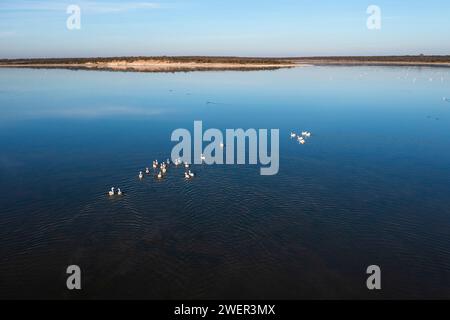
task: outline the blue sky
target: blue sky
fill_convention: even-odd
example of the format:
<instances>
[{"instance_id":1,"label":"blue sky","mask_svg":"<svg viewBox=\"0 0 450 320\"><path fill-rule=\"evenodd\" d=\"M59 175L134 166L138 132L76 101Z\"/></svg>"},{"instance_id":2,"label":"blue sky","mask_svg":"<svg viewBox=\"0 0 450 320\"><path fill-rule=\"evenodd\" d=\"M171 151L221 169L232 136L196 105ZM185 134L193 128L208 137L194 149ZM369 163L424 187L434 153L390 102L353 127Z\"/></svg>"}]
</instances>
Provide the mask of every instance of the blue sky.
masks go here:
<instances>
[{"instance_id":1,"label":"blue sky","mask_svg":"<svg viewBox=\"0 0 450 320\"><path fill-rule=\"evenodd\" d=\"M395 0L349 0L345 1L327 0L172 0L149 1L85 0L58 1L0 0L0 58L31 57L67 57L145 55L224 55L259 56L359 55L414 54L450 54L450 0L409 1ZM371 3L381 7L382 19L382 30L368 30L366 26L367 15L366 10ZM78 4L81 9L81 29L70 31L66 28L67 13L66 9L69 4Z\"/></svg>"}]
</instances>

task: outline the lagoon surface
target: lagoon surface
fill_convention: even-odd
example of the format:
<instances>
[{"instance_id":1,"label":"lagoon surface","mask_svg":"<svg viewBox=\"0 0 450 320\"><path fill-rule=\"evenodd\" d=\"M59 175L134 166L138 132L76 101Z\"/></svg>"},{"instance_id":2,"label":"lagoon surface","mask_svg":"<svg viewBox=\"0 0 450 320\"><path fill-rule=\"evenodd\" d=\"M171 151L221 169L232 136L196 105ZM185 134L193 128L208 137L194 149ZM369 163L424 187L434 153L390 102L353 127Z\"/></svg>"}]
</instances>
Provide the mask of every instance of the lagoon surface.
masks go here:
<instances>
[{"instance_id":1,"label":"lagoon surface","mask_svg":"<svg viewBox=\"0 0 450 320\"><path fill-rule=\"evenodd\" d=\"M307 298L450 298L450 101L450 69L409 67L305 67L272 71L240 72L145 73L25 69L0 69L0 298L138 298L142 299ZM276 176L261 176L257 165L193 165L196 176L191 182L183 179L183 169L169 168L168 176L162 182L147 176L140 182L136 175L155 159L165 160L176 143L169 141L172 131L179 128L193 129L193 120L202 120L204 128L280 128L280 170ZM66 267L72 264L80 265L82 272L82 290L77 292L66 290ZM383 290L375 292L366 288L366 268L373 264L381 266ZM291 130L310 130L313 135L304 146L289 138ZM105 194L113 186L119 186L126 194L112 199Z\"/></svg>"}]
</instances>

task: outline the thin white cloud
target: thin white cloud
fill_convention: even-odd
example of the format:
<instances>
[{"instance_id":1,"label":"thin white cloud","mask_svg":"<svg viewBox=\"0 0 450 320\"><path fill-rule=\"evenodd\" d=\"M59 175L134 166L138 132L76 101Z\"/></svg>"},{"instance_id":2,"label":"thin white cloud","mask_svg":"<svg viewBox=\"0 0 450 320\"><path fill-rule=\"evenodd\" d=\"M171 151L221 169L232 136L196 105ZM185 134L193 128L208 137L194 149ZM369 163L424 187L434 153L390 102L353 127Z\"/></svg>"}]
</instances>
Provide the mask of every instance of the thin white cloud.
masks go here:
<instances>
[{"instance_id":1,"label":"thin white cloud","mask_svg":"<svg viewBox=\"0 0 450 320\"><path fill-rule=\"evenodd\" d=\"M17 33L14 31L0 31L0 38L8 38L13 36Z\"/></svg>"},{"instance_id":2,"label":"thin white cloud","mask_svg":"<svg viewBox=\"0 0 450 320\"><path fill-rule=\"evenodd\" d=\"M118 13L136 10L149 10L163 8L162 4L157 2L147 2L143 1L129 2L98 1L88 1L84 0L80 1L74 0L70 1L41 1L19 0L18 1L4 2L0 2L0 11L15 12L51 11L64 11L67 7L67 6L72 4L77 5L86 13Z\"/></svg>"}]
</instances>

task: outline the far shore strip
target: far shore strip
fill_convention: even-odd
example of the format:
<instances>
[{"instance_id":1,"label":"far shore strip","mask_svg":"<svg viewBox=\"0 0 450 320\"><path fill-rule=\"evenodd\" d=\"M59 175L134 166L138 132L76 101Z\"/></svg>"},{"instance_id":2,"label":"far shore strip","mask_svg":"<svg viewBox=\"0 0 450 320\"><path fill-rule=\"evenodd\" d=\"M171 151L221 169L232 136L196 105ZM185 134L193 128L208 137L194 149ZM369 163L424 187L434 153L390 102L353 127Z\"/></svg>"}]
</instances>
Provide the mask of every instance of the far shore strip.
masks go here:
<instances>
[{"instance_id":1,"label":"far shore strip","mask_svg":"<svg viewBox=\"0 0 450 320\"><path fill-rule=\"evenodd\" d=\"M160 71L164 72L191 71L214 70L261 70L313 66L315 65L348 66L419 66L450 67L450 62L405 61L373 60L334 59L324 58L308 59L296 58L291 59L279 60L274 63L267 62L263 63L255 62L200 62L184 61L180 62L159 60L136 60L132 61L122 60L100 61L93 62L73 63L69 62L65 63L53 63L49 61L40 63L36 62L28 62L15 63L12 61L8 63L0 63L0 68L67 68L72 69L95 70L129 71L152 72L156 72Z\"/></svg>"}]
</instances>

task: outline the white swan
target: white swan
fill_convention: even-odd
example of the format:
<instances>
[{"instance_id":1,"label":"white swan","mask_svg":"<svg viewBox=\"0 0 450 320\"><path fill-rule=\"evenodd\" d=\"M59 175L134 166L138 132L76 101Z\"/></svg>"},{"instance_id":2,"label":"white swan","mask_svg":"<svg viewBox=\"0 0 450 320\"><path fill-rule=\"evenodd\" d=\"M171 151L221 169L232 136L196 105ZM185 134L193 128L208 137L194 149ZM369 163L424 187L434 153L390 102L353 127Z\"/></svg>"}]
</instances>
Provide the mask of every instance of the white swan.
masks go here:
<instances>
[{"instance_id":1,"label":"white swan","mask_svg":"<svg viewBox=\"0 0 450 320\"><path fill-rule=\"evenodd\" d=\"M122 195L122 192L120 188L118 188L118 190L117 195L120 196Z\"/></svg>"},{"instance_id":2,"label":"white swan","mask_svg":"<svg viewBox=\"0 0 450 320\"><path fill-rule=\"evenodd\" d=\"M158 179L162 179L162 174L160 170L157 176Z\"/></svg>"},{"instance_id":3,"label":"white swan","mask_svg":"<svg viewBox=\"0 0 450 320\"><path fill-rule=\"evenodd\" d=\"M190 169L188 172L188 174L190 177L194 177L196 175L192 172L191 171Z\"/></svg>"},{"instance_id":4,"label":"white swan","mask_svg":"<svg viewBox=\"0 0 450 320\"><path fill-rule=\"evenodd\" d=\"M166 167L163 167L161 170L164 175L167 171Z\"/></svg>"},{"instance_id":5,"label":"white swan","mask_svg":"<svg viewBox=\"0 0 450 320\"><path fill-rule=\"evenodd\" d=\"M139 179L143 179L143 174L141 170L139 174Z\"/></svg>"},{"instance_id":6,"label":"white swan","mask_svg":"<svg viewBox=\"0 0 450 320\"><path fill-rule=\"evenodd\" d=\"M301 136L304 137L310 137L311 136L311 132L307 131L302 131Z\"/></svg>"},{"instance_id":7,"label":"white swan","mask_svg":"<svg viewBox=\"0 0 450 320\"><path fill-rule=\"evenodd\" d=\"M146 167L145 172L147 175L150 174L149 168L147 168Z\"/></svg>"},{"instance_id":8,"label":"white swan","mask_svg":"<svg viewBox=\"0 0 450 320\"><path fill-rule=\"evenodd\" d=\"M158 166L158 161L156 160L154 161L153 162L153 167L155 170Z\"/></svg>"},{"instance_id":9,"label":"white swan","mask_svg":"<svg viewBox=\"0 0 450 320\"><path fill-rule=\"evenodd\" d=\"M110 195L108 196L114 196L114 189L116 188L112 187L108 194Z\"/></svg>"},{"instance_id":10,"label":"white swan","mask_svg":"<svg viewBox=\"0 0 450 320\"><path fill-rule=\"evenodd\" d=\"M290 136L291 138L295 138L297 136L296 133L292 132L291 131Z\"/></svg>"},{"instance_id":11,"label":"white swan","mask_svg":"<svg viewBox=\"0 0 450 320\"><path fill-rule=\"evenodd\" d=\"M184 164L185 168L189 168L189 165L186 161Z\"/></svg>"},{"instance_id":12,"label":"white swan","mask_svg":"<svg viewBox=\"0 0 450 320\"><path fill-rule=\"evenodd\" d=\"M187 172L185 172L185 177L186 179L190 179L191 177L189 173Z\"/></svg>"},{"instance_id":13,"label":"white swan","mask_svg":"<svg viewBox=\"0 0 450 320\"><path fill-rule=\"evenodd\" d=\"M305 141L303 137L298 137L298 139L297 139L300 144L305 144Z\"/></svg>"}]
</instances>

